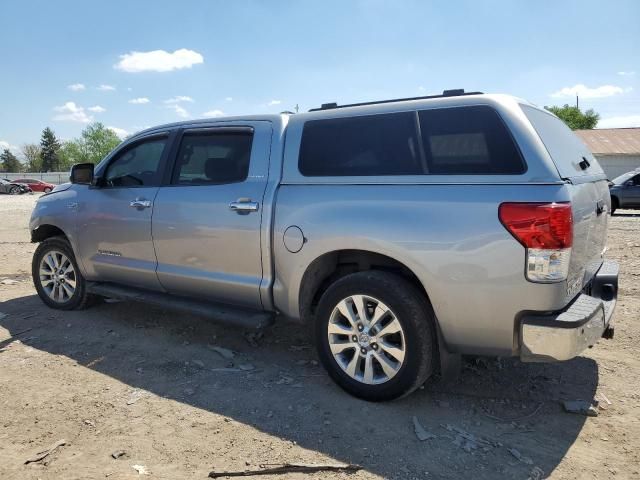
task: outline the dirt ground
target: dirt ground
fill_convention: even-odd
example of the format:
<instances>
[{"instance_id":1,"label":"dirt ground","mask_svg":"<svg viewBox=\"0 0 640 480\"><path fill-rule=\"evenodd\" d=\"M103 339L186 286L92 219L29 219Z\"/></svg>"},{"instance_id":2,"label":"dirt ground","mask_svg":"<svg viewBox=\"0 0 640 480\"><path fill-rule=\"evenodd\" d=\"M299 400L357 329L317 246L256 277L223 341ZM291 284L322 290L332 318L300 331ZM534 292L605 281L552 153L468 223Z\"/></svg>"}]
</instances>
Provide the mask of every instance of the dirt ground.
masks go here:
<instances>
[{"instance_id":1,"label":"dirt ground","mask_svg":"<svg viewBox=\"0 0 640 480\"><path fill-rule=\"evenodd\" d=\"M511 359L466 358L460 380L452 384L430 383L405 400L375 405L349 397L332 383L318 364L303 327L280 322L257 338L240 330L220 327L205 320L134 303L106 303L86 311L60 312L46 308L37 297L30 278L31 256L36 246L29 242L28 219L37 196L0 196L0 457L0 479L205 479L210 471L257 469L263 464L291 462L320 463L348 462L364 467L359 473L304 473L259 477L267 479L374 478L423 479L640 478L640 262L640 213L624 211L610 219L609 255L621 264L621 290L615 318L616 336L612 341L603 340L579 358L560 364L523 364ZM596 418L564 412L561 401L578 399L591 400L598 396L602 408ZM24 462L63 438L67 443L39 462ZM414 417L433 438L419 441L414 431ZM225 358L213 348L217 346L232 350L233 358ZM150 476L139 473L133 466L145 466ZM126 452L116 460L112 456L117 450Z\"/></svg>"}]
</instances>

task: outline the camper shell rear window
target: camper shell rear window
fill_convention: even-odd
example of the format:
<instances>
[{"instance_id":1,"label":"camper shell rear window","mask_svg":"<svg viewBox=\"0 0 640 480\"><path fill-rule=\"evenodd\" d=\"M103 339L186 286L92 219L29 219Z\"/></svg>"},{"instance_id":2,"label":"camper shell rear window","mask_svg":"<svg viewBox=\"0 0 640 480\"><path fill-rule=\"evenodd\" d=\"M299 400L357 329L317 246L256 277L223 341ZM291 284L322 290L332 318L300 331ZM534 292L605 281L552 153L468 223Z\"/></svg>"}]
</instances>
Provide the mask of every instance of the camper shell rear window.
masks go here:
<instances>
[{"instance_id":1,"label":"camper shell rear window","mask_svg":"<svg viewBox=\"0 0 640 480\"><path fill-rule=\"evenodd\" d=\"M526 105L520 105L523 111L543 143L562 178L569 178L604 173L597 160L582 141L564 122L554 115L541 109Z\"/></svg>"}]
</instances>

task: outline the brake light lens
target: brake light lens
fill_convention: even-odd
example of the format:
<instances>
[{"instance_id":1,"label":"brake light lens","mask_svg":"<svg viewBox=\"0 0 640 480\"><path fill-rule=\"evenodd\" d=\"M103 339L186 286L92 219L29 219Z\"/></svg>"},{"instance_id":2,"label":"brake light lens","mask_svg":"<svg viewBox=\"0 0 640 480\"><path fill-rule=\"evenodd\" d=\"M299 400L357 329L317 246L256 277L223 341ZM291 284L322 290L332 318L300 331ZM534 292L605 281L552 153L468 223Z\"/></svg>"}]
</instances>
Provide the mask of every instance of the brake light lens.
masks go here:
<instances>
[{"instance_id":1,"label":"brake light lens","mask_svg":"<svg viewBox=\"0 0 640 480\"><path fill-rule=\"evenodd\" d=\"M527 249L526 270L526 276L530 281L539 282L554 282L566 280L568 274L573 238L573 224L571 204L567 203L502 203L499 208L499 219L508 231Z\"/></svg>"}]
</instances>

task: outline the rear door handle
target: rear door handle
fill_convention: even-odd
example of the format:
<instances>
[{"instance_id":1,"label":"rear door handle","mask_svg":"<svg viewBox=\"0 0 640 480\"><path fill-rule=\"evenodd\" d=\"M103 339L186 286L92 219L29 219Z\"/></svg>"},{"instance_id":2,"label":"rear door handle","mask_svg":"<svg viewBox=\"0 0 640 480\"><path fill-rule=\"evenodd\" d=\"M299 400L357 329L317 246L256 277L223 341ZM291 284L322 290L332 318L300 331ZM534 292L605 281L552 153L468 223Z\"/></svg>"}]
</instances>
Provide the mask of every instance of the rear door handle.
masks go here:
<instances>
[{"instance_id":1,"label":"rear door handle","mask_svg":"<svg viewBox=\"0 0 640 480\"><path fill-rule=\"evenodd\" d=\"M249 199L240 198L236 201L229 203L229 209L238 213L239 214L249 214L247 213L258 211L259 207L259 202L254 202Z\"/></svg>"},{"instance_id":2,"label":"rear door handle","mask_svg":"<svg viewBox=\"0 0 640 480\"><path fill-rule=\"evenodd\" d=\"M135 200L130 202L130 207L139 209L150 208L152 204L150 200L147 200L139 198Z\"/></svg>"}]
</instances>

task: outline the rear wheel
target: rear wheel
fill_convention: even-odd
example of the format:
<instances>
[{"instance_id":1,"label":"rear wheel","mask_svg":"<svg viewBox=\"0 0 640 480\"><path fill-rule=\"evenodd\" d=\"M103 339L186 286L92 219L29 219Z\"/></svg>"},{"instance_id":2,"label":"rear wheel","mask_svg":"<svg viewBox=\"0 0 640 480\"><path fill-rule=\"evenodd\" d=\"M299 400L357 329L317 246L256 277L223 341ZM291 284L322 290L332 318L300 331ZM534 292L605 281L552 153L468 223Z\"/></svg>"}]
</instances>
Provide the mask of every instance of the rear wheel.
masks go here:
<instances>
[{"instance_id":1,"label":"rear wheel","mask_svg":"<svg viewBox=\"0 0 640 480\"><path fill-rule=\"evenodd\" d=\"M38 295L45 304L52 308L64 310L81 309L90 305L96 297L86 292L86 282L79 269L69 242L63 237L53 237L41 242L34 254L32 264L32 276Z\"/></svg>"},{"instance_id":2,"label":"rear wheel","mask_svg":"<svg viewBox=\"0 0 640 480\"><path fill-rule=\"evenodd\" d=\"M9 194L14 195L18 194L20 190L20 188L19 187L14 185L14 186L11 187L9 191Z\"/></svg>"},{"instance_id":3,"label":"rear wheel","mask_svg":"<svg viewBox=\"0 0 640 480\"><path fill-rule=\"evenodd\" d=\"M427 300L421 292L403 278L386 272L368 271L351 274L342 278L329 287L320 300L316 316L315 341L321 361L334 381L352 395L370 401L381 401L390 400L410 394L425 382L434 370L435 365L436 341L433 312Z\"/></svg>"},{"instance_id":4,"label":"rear wheel","mask_svg":"<svg viewBox=\"0 0 640 480\"><path fill-rule=\"evenodd\" d=\"M611 200L611 214L613 215L615 211L619 208L619 201L616 197L612 197Z\"/></svg>"}]
</instances>

